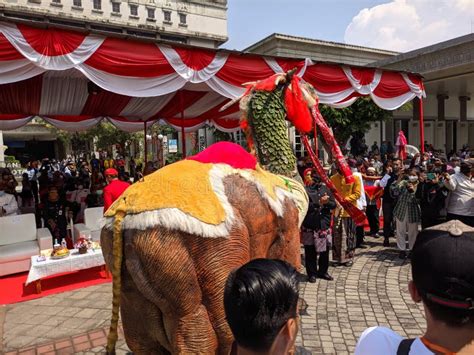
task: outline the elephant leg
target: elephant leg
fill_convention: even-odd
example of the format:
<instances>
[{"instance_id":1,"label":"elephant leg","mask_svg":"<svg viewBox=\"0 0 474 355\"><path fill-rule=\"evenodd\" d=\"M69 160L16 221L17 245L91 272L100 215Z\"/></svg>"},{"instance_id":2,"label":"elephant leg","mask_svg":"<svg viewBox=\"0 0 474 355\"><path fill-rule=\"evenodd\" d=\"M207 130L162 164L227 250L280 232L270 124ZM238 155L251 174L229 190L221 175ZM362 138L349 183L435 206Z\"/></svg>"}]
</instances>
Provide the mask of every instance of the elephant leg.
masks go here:
<instances>
[{"instance_id":1,"label":"elephant leg","mask_svg":"<svg viewBox=\"0 0 474 355\"><path fill-rule=\"evenodd\" d=\"M275 258L287 261L299 271L301 268L300 240L298 224L294 222L298 220L298 211L288 199L285 202L285 217L277 219L279 227L277 236L268 250L267 258Z\"/></svg>"},{"instance_id":2,"label":"elephant leg","mask_svg":"<svg viewBox=\"0 0 474 355\"><path fill-rule=\"evenodd\" d=\"M164 330L162 314L159 308L140 293L126 268L123 269L122 276L121 314L125 337L127 344L134 354L141 355L156 355L161 354L166 355L170 353L163 345Z\"/></svg>"},{"instance_id":3,"label":"elephant leg","mask_svg":"<svg viewBox=\"0 0 474 355\"><path fill-rule=\"evenodd\" d=\"M218 338L219 346L218 354L229 354L233 343L233 336L226 320L223 304L224 287L228 276L231 271L239 267L250 260L249 237L246 226L242 223L238 223L232 229L228 238L224 239L205 238L200 240L195 249L192 250L197 270L199 274L203 296L203 302L206 307L213 326Z\"/></svg>"},{"instance_id":4,"label":"elephant leg","mask_svg":"<svg viewBox=\"0 0 474 355\"><path fill-rule=\"evenodd\" d=\"M188 354L197 353L214 354L217 349L217 338L204 305L199 281L193 260L184 242L183 233L160 228L156 228L142 232L137 232L133 238L131 247L136 255L134 270L130 272L139 290L152 297L150 301L157 305L162 313L163 325L168 341L170 352L174 354ZM194 242L199 243L202 239L193 235Z\"/></svg>"}]
</instances>

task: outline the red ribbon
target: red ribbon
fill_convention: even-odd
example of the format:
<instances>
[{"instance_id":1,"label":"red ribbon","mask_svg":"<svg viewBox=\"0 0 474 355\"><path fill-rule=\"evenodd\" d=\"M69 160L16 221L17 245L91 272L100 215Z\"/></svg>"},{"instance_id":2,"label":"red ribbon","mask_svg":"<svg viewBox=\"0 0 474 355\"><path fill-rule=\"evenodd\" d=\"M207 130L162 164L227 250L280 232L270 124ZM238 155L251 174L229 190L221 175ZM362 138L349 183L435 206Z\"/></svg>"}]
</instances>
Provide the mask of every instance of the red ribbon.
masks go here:
<instances>
[{"instance_id":1,"label":"red ribbon","mask_svg":"<svg viewBox=\"0 0 474 355\"><path fill-rule=\"evenodd\" d=\"M316 125L317 125L320 130L324 140L330 148L331 153L343 175L347 184L354 183L354 178L352 172L344 158L341 150L337 142L331 132L329 127L324 119L321 114L316 103L313 107L311 111Z\"/></svg>"}]
</instances>

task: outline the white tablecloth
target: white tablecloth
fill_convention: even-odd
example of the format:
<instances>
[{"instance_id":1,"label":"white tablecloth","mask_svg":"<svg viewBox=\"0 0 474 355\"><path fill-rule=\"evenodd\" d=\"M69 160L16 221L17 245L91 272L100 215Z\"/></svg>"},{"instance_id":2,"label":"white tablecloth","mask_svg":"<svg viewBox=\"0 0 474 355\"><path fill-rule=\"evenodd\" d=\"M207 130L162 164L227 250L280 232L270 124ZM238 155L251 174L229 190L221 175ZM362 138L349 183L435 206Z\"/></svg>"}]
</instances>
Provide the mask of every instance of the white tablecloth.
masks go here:
<instances>
[{"instance_id":1,"label":"white tablecloth","mask_svg":"<svg viewBox=\"0 0 474 355\"><path fill-rule=\"evenodd\" d=\"M31 256L31 265L26 283L25 284L27 285L32 282L49 276L67 272L72 272L104 265L105 263L101 249L90 250L85 254L79 254L77 249L70 250L70 256L63 259L52 259L48 258L44 261L37 261L38 256Z\"/></svg>"}]
</instances>

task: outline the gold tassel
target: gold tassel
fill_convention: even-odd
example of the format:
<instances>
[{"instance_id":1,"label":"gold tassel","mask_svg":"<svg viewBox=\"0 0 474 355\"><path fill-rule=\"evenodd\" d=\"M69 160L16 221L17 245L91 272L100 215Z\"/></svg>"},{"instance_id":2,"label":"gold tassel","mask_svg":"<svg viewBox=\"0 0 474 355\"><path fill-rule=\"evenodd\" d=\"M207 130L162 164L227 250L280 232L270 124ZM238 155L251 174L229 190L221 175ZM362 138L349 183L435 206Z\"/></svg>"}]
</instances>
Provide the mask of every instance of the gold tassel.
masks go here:
<instances>
[{"instance_id":1,"label":"gold tassel","mask_svg":"<svg viewBox=\"0 0 474 355\"><path fill-rule=\"evenodd\" d=\"M115 217L113 233L113 267L112 271L113 281L113 292L112 311L112 315L106 350L109 355L115 354L115 347L118 337L118 327L120 303L121 283L121 269L123 257L123 246L122 223L125 213L124 211L117 211Z\"/></svg>"}]
</instances>

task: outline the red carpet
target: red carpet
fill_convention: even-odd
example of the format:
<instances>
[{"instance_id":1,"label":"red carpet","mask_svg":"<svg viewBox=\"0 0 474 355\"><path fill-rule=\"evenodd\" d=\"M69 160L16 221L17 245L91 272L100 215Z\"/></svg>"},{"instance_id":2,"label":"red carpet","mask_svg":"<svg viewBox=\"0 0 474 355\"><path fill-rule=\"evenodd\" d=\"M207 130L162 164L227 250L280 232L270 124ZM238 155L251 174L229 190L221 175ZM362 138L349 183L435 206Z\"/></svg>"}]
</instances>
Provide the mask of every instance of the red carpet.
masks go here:
<instances>
[{"instance_id":1,"label":"red carpet","mask_svg":"<svg viewBox=\"0 0 474 355\"><path fill-rule=\"evenodd\" d=\"M0 305L9 304L30 300L50 295L78 289L94 285L110 282L112 278L105 278L105 272L99 267L89 269L76 272L63 274L41 280L42 292L39 294L36 293L36 284L32 283L27 286L24 284L27 278L28 272L0 277Z\"/></svg>"}]
</instances>

